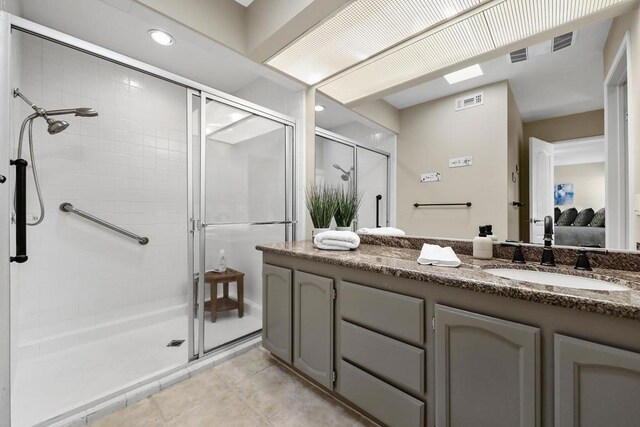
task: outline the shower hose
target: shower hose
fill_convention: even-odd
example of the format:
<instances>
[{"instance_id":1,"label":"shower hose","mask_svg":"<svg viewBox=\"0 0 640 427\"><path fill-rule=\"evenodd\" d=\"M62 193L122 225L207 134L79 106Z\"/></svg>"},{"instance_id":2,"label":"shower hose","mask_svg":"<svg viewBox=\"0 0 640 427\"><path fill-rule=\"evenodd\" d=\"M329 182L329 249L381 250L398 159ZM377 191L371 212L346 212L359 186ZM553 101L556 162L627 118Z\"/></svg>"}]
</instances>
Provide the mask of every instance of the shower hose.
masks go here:
<instances>
[{"instance_id":1,"label":"shower hose","mask_svg":"<svg viewBox=\"0 0 640 427\"><path fill-rule=\"evenodd\" d=\"M29 144L29 153L30 159L29 163L31 167L40 208L40 214L35 222L29 223L28 221L26 225L33 226L38 225L43 221L45 214L45 209L37 172L33 144L33 120L39 116L36 114L32 114L23 121L20 131L17 154L17 158L21 158L24 133L27 123L29 124L28 134ZM14 191L14 210L16 201Z\"/></svg>"}]
</instances>

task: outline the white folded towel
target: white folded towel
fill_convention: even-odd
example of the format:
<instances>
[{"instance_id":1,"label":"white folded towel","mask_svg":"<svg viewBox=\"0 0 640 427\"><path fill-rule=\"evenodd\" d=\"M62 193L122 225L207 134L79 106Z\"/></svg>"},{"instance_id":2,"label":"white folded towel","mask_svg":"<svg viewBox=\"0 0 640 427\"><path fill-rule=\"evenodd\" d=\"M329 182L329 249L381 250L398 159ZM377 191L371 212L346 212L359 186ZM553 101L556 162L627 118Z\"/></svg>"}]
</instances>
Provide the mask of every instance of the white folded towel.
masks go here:
<instances>
[{"instance_id":1,"label":"white folded towel","mask_svg":"<svg viewBox=\"0 0 640 427\"><path fill-rule=\"evenodd\" d=\"M376 228L362 228L356 231L357 233L377 235L399 237L405 236L405 232L400 229L392 227L380 227Z\"/></svg>"},{"instance_id":2,"label":"white folded towel","mask_svg":"<svg viewBox=\"0 0 640 427\"><path fill-rule=\"evenodd\" d=\"M422 250L418 259L418 263L424 265L432 265L452 267L458 267L461 263L451 247L441 247L437 245L423 244Z\"/></svg>"},{"instance_id":3,"label":"white folded towel","mask_svg":"<svg viewBox=\"0 0 640 427\"><path fill-rule=\"evenodd\" d=\"M314 243L317 248L327 250L339 250L346 251L357 248L360 243L360 239L358 235L350 231L338 231L330 230L328 231L322 232L316 235L314 239Z\"/></svg>"}]
</instances>

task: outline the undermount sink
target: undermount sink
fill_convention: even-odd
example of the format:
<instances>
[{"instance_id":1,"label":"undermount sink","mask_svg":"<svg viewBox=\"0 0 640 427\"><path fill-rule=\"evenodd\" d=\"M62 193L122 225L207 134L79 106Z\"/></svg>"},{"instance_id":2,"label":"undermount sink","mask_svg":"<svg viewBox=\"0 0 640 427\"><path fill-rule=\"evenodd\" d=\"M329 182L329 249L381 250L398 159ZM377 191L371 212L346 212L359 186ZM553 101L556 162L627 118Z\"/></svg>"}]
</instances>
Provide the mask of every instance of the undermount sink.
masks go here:
<instances>
[{"instance_id":1,"label":"undermount sink","mask_svg":"<svg viewBox=\"0 0 640 427\"><path fill-rule=\"evenodd\" d=\"M630 291L631 289L622 285L602 280L579 276L567 274L530 270L502 268L491 268L483 271L500 277L539 284L577 289L604 291Z\"/></svg>"}]
</instances>

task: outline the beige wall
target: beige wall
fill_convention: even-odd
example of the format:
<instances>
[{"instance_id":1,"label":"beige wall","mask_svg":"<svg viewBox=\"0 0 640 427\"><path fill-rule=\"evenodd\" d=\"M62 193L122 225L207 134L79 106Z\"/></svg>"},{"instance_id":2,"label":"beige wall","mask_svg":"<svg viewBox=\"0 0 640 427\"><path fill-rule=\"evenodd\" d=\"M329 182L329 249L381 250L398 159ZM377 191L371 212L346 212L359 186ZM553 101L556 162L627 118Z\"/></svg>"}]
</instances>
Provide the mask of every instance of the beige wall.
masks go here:
<instances>
[{"instance_id":1,"label":"beige wall","mask_svg":"<svg viewBox=\"0 0 640 427\"><path fill-rule=\"evenodd\" d=\"M520 147L520 200L528 205L520 210L520 239L526 242L530 240L529 219L530 196L529 191L529 138L534 137L549 142L555 142L604 135L604 109L592 111L525 123L523 125L523 138Z\"/></svg>"},{"instance_id":2,"label":"beige wall","mask_svg":"<svg viewBox=\"0 0 640 427\"><path fill-rule=\"evenodd\" d=\"M631 195L637 195L640 191L640 123L638 117L640 113L640 98L636 95L640 87L640 10L636 9L628 13L614 19L603 52L605 77L608 73L627 30L630 37L629 43L631 62L627 65L628 69L627 81L629 97L628 105L629 149L631 159ZM640 241L640 216L632 215L630 219L632 230L636 242ZM635 242L631 242L631 247L635 248Z\"/></svg>"},{"instance_id":3,"label":"beige wall","mask_svg":"<svg viewBox=\"0 0 640 427\"><path fill-rule=\"evenodd\" d=\"M573 165L557 166L554 169L554 179L556 184L572 183L574 187L575 196L573 205L566 205L558 206L563 210L571 207L575 207L579 211L586 208L591 208L595 211L605 207L605 162L595 163Z\"/></svg>"},{"instance_id":4,"label":"beige wall","mask_svg":"<svg viewBox=\"0 0 640 427\"><path fill-rule=\"evenodd\" d=\"M456 112L454 108L454 101L460 94L443 98L402 110L400 114L401 132L398 137L397 204L398 226L410 234L439 237L471 238L477 235L479 225L493 224L496 235L501 239L506 239L508 230L508 193L504 178L508 176L508 84L504 81L483 87L485 98L484 105ZM456 207L416 208L412 206L415 202L426 203L467 202L473 202L472 208ZM473 155L473 166L449 169L448 164L449 158L466 156ZM420 174L426 172L442 172L442 182L419 183Z\"/></svg>"},{"instance_id":5,"label":"beige wall","mask_svg":"<svg viewBox=\"0 0 640 427\"><path fill-rule=\"evenodd\" d=\"M352 110L377 123L395 133L399 133L400 129L400 112L392 105L381 99L363 104L352 108Z\"/></svg>"}]
</instances>

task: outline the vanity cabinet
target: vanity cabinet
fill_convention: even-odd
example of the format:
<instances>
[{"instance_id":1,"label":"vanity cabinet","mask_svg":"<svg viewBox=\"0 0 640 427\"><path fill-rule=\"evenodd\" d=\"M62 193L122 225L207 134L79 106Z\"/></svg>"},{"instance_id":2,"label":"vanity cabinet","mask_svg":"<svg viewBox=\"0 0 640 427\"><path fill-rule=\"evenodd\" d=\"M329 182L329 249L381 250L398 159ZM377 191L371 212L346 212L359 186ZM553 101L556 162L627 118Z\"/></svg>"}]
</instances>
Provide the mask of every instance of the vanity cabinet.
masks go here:
<instances>
[{"instance_id":1,"label":"vanity cabinet","mask_svg":"<svg viewBox=\"0 0 640 427\"><path fill-rule=\"evenodd\" d=\"M529 326L436 304L435 309L435 402L437 426L481 426L506 427L519 426L524 427L540 425L539 371L540 329Z\"/></svg>"},{"instance_id":2,"label":"vanity cabinet","mask_svg":"<svg viewBox=\"0 0 640 427\"><path fill-rule=\"evenodd\" d=\"M424 300L341 280L338 285L338 314L335 326L339 328L338 375L337 392L388 426L425 426L425 405L424 401L426 372L425 367Z\"/></svg>"},{"instance_id":3,"label":"vanity cabinet","mask_svg":"<svg viewBox=\"0 0 640 427\"><path fill-rule=\"evenodd\" d=\"M293 292L294 297L293 346L294 350L293 359L293 365L302 372L329 389L333 388L333 315L334 283L332 279L295 270Z\"/></svg>"},{"instance_id":4,"label":"vanity cabinet","mask_svg":"<svg viewBox=\"0 0 640 427\"><path fill-rule=\"evenodd\" d=\"M262 315L263 319L262 340L262 345L274 355L287 362L292 363L292 270L264 263L263 268L263 308Z\"/></svg>"},{"instance_id":5,"label":"vanity cabinet","mask_svg":"<svg viewBox=\"0 0 640 427\"><path fill-rule=\"evenodd\" d=\"M632 427L640 425L640 354L571 337L555 334L554 339L555 427L571 426L592 427L612 425L612 416L615 416L615 426Z\"/></svg>"}]
</instances>

